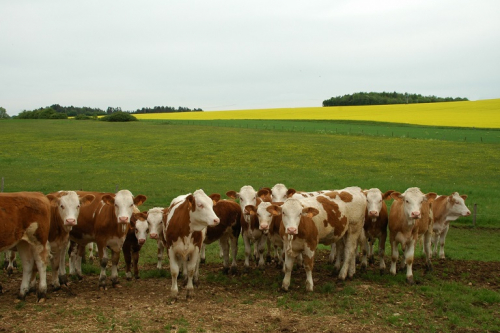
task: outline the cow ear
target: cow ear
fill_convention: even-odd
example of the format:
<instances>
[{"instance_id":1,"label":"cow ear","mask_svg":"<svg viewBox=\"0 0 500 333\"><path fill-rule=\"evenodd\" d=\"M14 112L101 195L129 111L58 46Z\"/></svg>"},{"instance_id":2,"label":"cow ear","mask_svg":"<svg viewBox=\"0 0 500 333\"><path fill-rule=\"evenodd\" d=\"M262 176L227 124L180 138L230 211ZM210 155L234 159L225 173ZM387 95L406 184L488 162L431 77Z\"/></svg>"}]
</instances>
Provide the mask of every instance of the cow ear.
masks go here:
<instances>
[{"instance_id":1,"label":"cow ear","mask_svg":"<svg viewBox=\"0 0 500 333\"><path fill-rule=\"evenodd\" d=\"M226 196L232 199L236 199L235 200L239 197L238 193L232 190L227 192L226 191Z\"/></svg>"},{"instance_id":2,"label":"cow ear","mask_svg":"<svg viewBox=\"0 0 500 333\"><path fill-rule=\"evenodd\" d=\"M248 205L246 206L245 207L245 214L250 215L256 215L256 207L252 205Z\"/></svg>"},{"instance_id":3,"label":"cow ear","mask_svg":"<svg viewBox=\"0 0 500 333\"><path fill-rule=\"evenodd\" d=\"M58 206L59 199L58 197L53 195L54 194L49 194L45 196L49 199L51 206L56 207Z\"/></svg>"},{"instance_id":4,"label":"cow ear","mask_svg":"<svg viewBox=\"0 0 500 333\"><path fill-rule=\"evenodd\" d=\"M362 194L364 194L366 198L368 190L364 189L366 190L362 190Z\"/></svg>"},{"instance_id":5,"label":"cow ear","mask_svg":"<svg viewBox=\"0 0 500 333\"><path fill-rule=\"evenodd\" d=\"M220 194L216 193L212 194L208 196L212 199L214 205L216 205L219 200L220 202L221 197Z\"/></svg>"},{"instance_id":6,"label":"cow ear","mask_svg":"<svg viewBox=\"0 0 500 333\"><path fill-rule=\"evenodd\" d=\"M392 192L390 196L395 200L397 201L401 201L404 197L403 196L400 192Z\"/></svg>"},{"instance_id":7,"label":"cow ear","mask_svg":"<svg viewBox=\"0 0 500 333\"><path fill-rule=\"evenodd\" d=\"M269 195L272 192L267 188L263 188L261 189L257 192L257 196L260 197Z\"/></svg>"},{"instance_id":8,"label":"cow ear","mask_svg":"<svg viewBox=\"0 0 500 333\"><path fill-rule=\"evenodd\" d=\"M382 197L383 200L388 200L392 199L391 196L392 193L396 191L393 190L389 190L383 194Z\"/></svg>"},{"instance_id":9,"label":"cow ear","mask_svg":"<svg viewBox=\"0 0 500 333\"><path fill-rule=\"evenodd\" d=\"M282 214L282 208L279 206L274 204L267 207L266 210L274 216L278 216Z\"/></svg>"},{"instance_id":10,"label":"cow ear","mask_svg":"<svg viewBox=\"0 0 500 333\"><path fill-rule=\"evenodd\" d=\"M466 195L460 195L460 197L464 200L466 200L468 196Z\"/></svg>"},{"instance_id":11,"label":"cow ear","mask_svg":"<svg viewBox=\"0 0 500 333\"><path fill-rule=\"evenodd\" d=\"M147 199L147 197L143 195L139 195L135 197L134 198L134 204L137 206L142 205Z\"/></svg>"},{"instance_id":12,"label":"cow ear","mask_svg":"<svg viewBox=\"0 0 500 333\"><path fill-rule=\"evenodd\" d=\"M113 194L105 194L101 199L105 204L110 205L114 205L115 199L114 201L115 195Z\"/></svg>"},{"instance_id":13,"label":"cow ear","mask_svg":"<svg viewBox=\"0 0 500 333\"><path fill-rule=\"evenodd\" d=\"M319 212L316 208L310 207L305 207L307 208L303 208L302 213L303 215L308 217L311 218L319 214Z\"/></svg>"},{"instance_id":14,"label":"cow ear","mask_svg":"<svg viewBox=\"0 0 500 333\"><path fill-rule=\"evenodd\" d=\"M286 195L289 199L294 194L296 193L296 190L292 188L291 188L287 190Z\"/></svg>"},{"instance_id":15,"label":"cow ear","mask_svg":"<svg viewBox=\"0 0 500 333\"><path fill-rule=\"evenodd\" d=\"M195 211L196 207L194 196L191 193L190 195L185 198L187 199L185 199L189 206L192 211Z\"/></svg>"},{"instance_id":16,"label":"cow ear","mask_svg":"<svg viewBox=\"0 0 500 333\"><path fill-rule=\"evenodd\" d=\"M83 206L91 204L95 198L95 196L91 194L87 194L89 195L85 195L82 199L82 197L79 197L80 201L80 204Z\"/></svg>"},{"instance_id":17,"label":"cow ear","mask_svg":"<svg viewBox=\"0 0 500 333\"><path fill-rule=\"evenodd\" d=\"M426 194L425 193L424 200L425 200L429 202L430 203L432 203L435 199L437 196L437 194L433 192L431 192Z\"/></svg>"}]
</instances>

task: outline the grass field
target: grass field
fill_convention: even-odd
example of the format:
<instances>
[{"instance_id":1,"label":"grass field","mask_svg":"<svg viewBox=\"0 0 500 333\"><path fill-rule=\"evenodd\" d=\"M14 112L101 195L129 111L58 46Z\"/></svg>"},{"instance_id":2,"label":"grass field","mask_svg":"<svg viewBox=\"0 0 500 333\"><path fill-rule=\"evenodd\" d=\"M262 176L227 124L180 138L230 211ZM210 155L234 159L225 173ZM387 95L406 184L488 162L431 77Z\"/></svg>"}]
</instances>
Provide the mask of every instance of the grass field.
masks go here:
<instances>
[{"instance_id":1,"label":"grass field","mask_svg":"<svg viewBox=\"0 0 500 333\"><path fill-rule=\"evenodd\" d=\"M287 108L275 109L242 110L228 111L197 112L154 114L142 114L136 116L140 119L214 120L243 119L266 120L338 120L383 122L432 126L490 128L500 128L500 99L474 101L416 104L332 107Z\"/></svg>"},{"instance_id":2,"label":"grass field","mask_svg":"<svg viewBox=\"0 0 500 333\"><path fill-rule=\"evenodd\" d=\"M321 279L313 294L305 294L301 275L295 275L293 282L297 289L284 295L277 291L281 279L277 273L271 277L257 270L247 275L229 277L217 272L220 266L217 243L209 245L207 256L211 269L201 268L202 289L197 294L216 304L226 304L231 296L209 288L229 288L237 304L257 313L263 306L257 300L266 300L265 306L276 308L288 315L321 322L334 316L345 321L345 327L374 327L389 331L494 331L500 328L499 313L500 295L495 287L484 287L499 280L495 272L478 286L467 283L476 276L473 271L454 273L450 265L461 260L498 261L500 253L497 243L500 224L495 211L499 203L500 142L491 142L385 137L312 132L297 127L294 131L267 128L177 125L164 121L143 121L128 123L62 120L11 120L0 122L0 170L5 192L23 191L92 190L113 192L125 188L148 197L142 209L167 205L173 197L202 188L208 193L220 193L223 198L228 190L238 190L245 184L257 188L282 183L299 190L338 188L354 185L402 191L411 186L418 186L425 192L448 194L457 191L470 197L465 202L471 210L477 204L477 228L472 228L472 217L460 219L452 224L461 228L451 228L445 251L450 261L436 264L443 279L420 275L422 270L416 269L416 277L423 283L412 287L404 284L404 275L382 276L370 272L342 285ZM125 285L121 293L112 290L97 297L97 284L80 284L78 303L68 297L68 307L79 307L77 313L65 312L53 304L66 304L66 297L56 296L45 306L23 303L14 306L7 298L0 306L19 332L24 327L20 318L34 318L34 314L47 318L58 317L72 323L92 323L102 331L117 331L121 326L132 332L146 331L155 322L138 316L131 318L114 309L122 294L142 295L141 284L133 281ZM206 331L199 318L178 315L185 304L167 305L163 302L139 307L145 312L161 313L168 320L158 332L180 328L179 332ZM141 253L141 283L162 287L155 297L147 290L148 299L166 298L169 286L169 272L155 270L156 244L149 240ZM98 280L98 264L86 266L84 273ZM331 267L321 262L317 268L318 276L327 276ZM263 323L261 331L279 331L271 324ZM3 285L9 281L5 274L0 274ZM257 320L249 315L249 324ZM244 253L240 248L239 264ZM282 329L295 327L293 322ZM60 332L70 331L61 325Z\"/></svg>"}]
</instances>

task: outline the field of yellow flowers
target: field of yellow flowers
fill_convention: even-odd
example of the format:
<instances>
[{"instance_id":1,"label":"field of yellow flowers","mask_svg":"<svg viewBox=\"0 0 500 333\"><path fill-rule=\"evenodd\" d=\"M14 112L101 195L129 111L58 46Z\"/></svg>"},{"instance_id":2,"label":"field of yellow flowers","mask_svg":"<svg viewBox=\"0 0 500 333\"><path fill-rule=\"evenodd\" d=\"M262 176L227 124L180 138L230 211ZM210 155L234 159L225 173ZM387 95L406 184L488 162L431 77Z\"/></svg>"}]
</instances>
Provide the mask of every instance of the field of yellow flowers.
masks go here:
<instances>
[{"instance_id":1,"label":"field of yellow flowers","mask_svg":"<svg viewBox=\"0 0 500 333\"><path fill-rule=\"evenodd\" d=\"M358 106L286 108L199 112L168 113L156 114L140 114L134 115L139 119L205 120L251 119L270 120L343 120L366 121L397 123L432 126L442 126L488 128L500 128L500 99L491 99L489 100L417 104Z\"/></svg>"}]
</instances>

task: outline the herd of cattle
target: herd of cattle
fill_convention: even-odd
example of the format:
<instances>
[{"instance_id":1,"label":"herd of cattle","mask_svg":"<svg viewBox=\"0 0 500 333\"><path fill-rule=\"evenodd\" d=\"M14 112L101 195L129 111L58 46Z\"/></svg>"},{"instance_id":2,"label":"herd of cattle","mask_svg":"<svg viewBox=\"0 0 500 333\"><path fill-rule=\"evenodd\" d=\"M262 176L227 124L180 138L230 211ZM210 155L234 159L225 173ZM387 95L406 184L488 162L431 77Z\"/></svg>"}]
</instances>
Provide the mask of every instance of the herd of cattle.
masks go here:
<instances>
[{"instance_id":1,"label":"herd of cattle","mask_svg":"<svg viewBox=\"0 0 500 333\"><path fill-rule=\"evenodd\" d=\"M238 191L227 191L228 199L222 200L220 194L208 195L202 190L176 197L166 208L155 207L142 212L137 208L147 200L145 195L134 196L129 190L120 190L116 194L84 191L61 191L46 195L36 192L0 193L0 251L17 250L22 263L23 273L19 296L23 300L28 292L36 290L39 303L45 300L47 291L46 264L50 256L52 272L52 287L56 290L67 283L65 257L69 252L69 274L82 279L81 263L87 246L96 243L101 270L98 284L101 289L106 288L106 268L108 264L108 249L111 249L111 283L118 284L118 263L121 251L125 254L126 278L132 278L131 263L137 278L139 252L148 237L158 241L158 269L162 267L164 248L167 252L172 279L171 296L176 299L178 294L177 278L181 272L187 280L187 298L191 295L199 274L199 263L205 259L205 245L219 241L224 272L237 272L238 238L242 234L245 250L244 268L249 270L252 247L259 269L265 266L264 251L283 267L284 277L281 288L288 290L295 258L306 271L306 290L313 291L312 272L317 244L331 245L330 262L334 263L340 280L355 275L357 251L361 248L361 268L374 262L374 242L378 239L379 267L382 273L385 269L384 257L387 229L392 250L390 272L395 275L400 244L404 254L402 268L406 267L407 282L413 283L412 263L417 239L422 238L427 270L432 270L431 258L434 252L444 259L444 244L450 221L471 214L464 201L467 197L456 192L450 195L425 194L415 187L409 188L403 193L392 191L382 192L378 189L363 190L358 187L312 192L299 192L277 183L273 188L262 188L257 191L251 186L244 186ZM394 199L389 214L385 201Z\"/></svg>"}]
</instances>

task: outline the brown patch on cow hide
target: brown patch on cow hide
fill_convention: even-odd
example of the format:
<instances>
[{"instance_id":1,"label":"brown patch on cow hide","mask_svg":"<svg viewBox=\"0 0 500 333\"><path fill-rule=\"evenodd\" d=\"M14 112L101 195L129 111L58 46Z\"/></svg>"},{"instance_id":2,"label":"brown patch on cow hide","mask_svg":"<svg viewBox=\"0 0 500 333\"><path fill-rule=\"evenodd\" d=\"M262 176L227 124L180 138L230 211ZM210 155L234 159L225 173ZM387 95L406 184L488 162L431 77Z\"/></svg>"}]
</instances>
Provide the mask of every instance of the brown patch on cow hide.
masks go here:
<instances>
[{"instance_id":1,"label":"brown patch on cow hide","mask_svg":"<svg viewBox=\"0 0 500 333\"><path fill-rule=\"evenodd\" d=\"M327 214L327 218L323 222L326 228L328 224L334 228L334 236L340 236L345 229L347 224L347 217L345 216L342 217L339 207L336 203L328 199L321 196L317 196L317 201L322 204L323 208Z\"/></svg>"}]
</instances>

